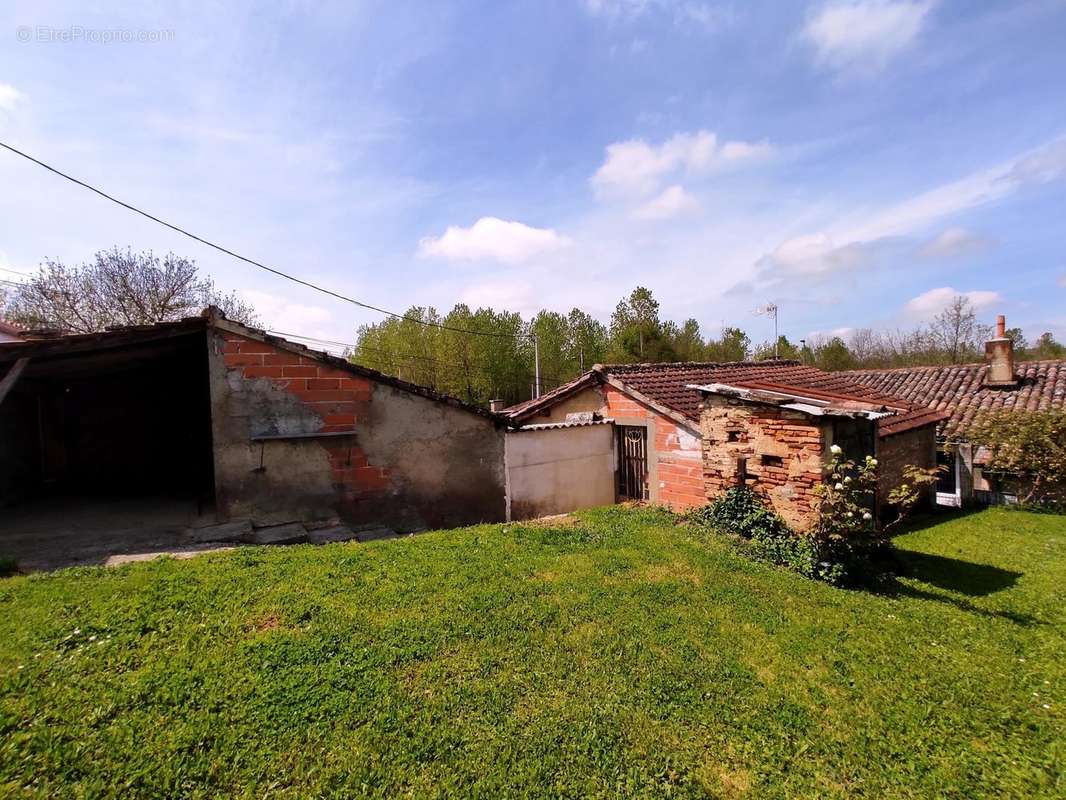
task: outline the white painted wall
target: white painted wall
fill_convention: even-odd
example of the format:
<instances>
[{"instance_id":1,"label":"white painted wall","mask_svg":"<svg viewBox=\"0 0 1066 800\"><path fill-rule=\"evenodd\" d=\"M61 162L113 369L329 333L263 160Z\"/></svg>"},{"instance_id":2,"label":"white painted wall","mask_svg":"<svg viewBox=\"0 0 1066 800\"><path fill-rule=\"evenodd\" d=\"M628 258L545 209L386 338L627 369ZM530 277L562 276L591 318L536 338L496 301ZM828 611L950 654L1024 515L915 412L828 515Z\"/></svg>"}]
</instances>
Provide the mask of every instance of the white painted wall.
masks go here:
<instances>
[{"instance_id":1,"label":"white painted wall","mask_svg":"<svg viewBox=\"0 0 1066 800\"><path fill-rule=\"evenodd\" d=\"M527 429L507 432L505 438L505 457L507 488L507 514L510 521L564 513L615 502L615 459L614 426L610 423L557 429Z\"/></svg>"}]
</instances>

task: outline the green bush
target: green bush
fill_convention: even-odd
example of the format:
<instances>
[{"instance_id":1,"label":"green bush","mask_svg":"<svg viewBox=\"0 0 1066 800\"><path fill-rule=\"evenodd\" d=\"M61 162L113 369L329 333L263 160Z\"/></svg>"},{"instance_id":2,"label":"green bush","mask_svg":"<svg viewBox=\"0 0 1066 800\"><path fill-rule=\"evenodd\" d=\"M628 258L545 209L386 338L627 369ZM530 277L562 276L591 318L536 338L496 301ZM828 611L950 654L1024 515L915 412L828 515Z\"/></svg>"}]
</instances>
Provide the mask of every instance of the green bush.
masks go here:
<instances>
[{"instance_id":1,"label":"green bush","mask_svg":"<svg viewBox=\"0 0 1066 800\"><path fill-rule=\"evenodd\" d=\"M787 525L779 517L766 507L761 498L747 487L733 487L709 504L689 512L688 519L698 524L737 534L747 539L751 539L762 533L771 532L789 532Z\"/></svg>"},{"instance_id":2,"label":"green bush","mask_svg":"<svg viewBox=\"0 0 1066 800\"><path fill-rule=\"evenodd\" d=\"M738 534L747 540L744 549L751 558L791 569L809 578L837 585L861 585L879 579L891 559L891 544L871 533L877 531L871 520L855 503L850 481L829 488L834 501L823 501L821 522L815 532L798 533L790 529L784 521L766 506L761 497L747 487L734 487L709 504L689 512L685 518L700 527ZM843 521L840 525L834 524L835 517Z\"/></svg>"},{"instance_id":3,"label":"green bush","mask_svg":"<svg viewBox=\"0 0 1066 800\"><path fill-rule=\"evenodd\" d=\"M0 556L0 577L6 577L15 574L18 570L17 562L15 559L8 557Z\"/></svg>"}]
</instances>

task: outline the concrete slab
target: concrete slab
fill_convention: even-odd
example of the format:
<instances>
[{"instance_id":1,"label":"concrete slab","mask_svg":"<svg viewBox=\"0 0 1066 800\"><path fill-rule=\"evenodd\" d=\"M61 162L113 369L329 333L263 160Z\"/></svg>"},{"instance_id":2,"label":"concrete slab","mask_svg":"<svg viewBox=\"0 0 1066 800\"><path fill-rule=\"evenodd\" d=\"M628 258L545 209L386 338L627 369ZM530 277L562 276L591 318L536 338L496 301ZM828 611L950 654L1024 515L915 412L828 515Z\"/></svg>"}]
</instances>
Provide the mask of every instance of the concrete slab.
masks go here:
<instances>
[{"instance_id":1,"label":"concrete slab","mask_svg":"<svg viewBox=\"0 0 1066 800\"><path fill-rule=\"evenodd\" d=\"M284 524L257 528L242 540L252 544L288 544L303 543L308 541L308 533L305 527L300 523L288 523Z\"/></svg>"},{"instance_id":2,"label":"concrete slab","mask_svg":"<svg viewBox=\"0 0 1066 800\"><path fill-rule=\"evenodd\" d=\"M241 520L232 522L208 525L190 528L185 531L184 538L191 543L222 542L229 541L233 542L244 541L253 534L252 523L248 520Z\"/></svg>"},{"instance_id":3,"label":"concrete slab","mask_svg":"<svg viewBox=\"0 0 1066 800\"><path fill-rule=\"evenodd\" d=\"M307 538L310 543L319 545L323 544L356 540L358 535L347 526L339 525L317 529L308 531Z\"/></svg>"}]
</instances>

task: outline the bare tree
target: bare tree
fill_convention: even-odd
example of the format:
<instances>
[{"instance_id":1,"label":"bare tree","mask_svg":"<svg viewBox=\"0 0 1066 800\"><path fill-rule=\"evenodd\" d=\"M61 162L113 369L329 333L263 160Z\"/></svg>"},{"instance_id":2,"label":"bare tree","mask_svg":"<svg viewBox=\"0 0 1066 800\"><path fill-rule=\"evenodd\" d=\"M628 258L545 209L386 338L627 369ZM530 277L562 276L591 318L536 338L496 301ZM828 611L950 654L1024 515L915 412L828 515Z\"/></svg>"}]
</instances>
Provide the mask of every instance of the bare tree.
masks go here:
<instances>
[{"instance_id":1,"label":"bare tree","mask_svg":"<svg viewBox=\"0 0 1066 800\"><path fill-rule=\"evenodd\" d=\"M224 294L217 290L210 278L200 277L194 261L169 253L161 259L149 251L137 253L117 248L98 252L91 263L71 267L57 261L45 261L37 274L16 290L8 311L13 320L34 327L54 327L74 332L100 331L113 326L151 324L195 315L206 305L216 305L231 319L248 324L258 324L254 309L234 293Z\"/></svg>"},{"instance_id":2,"label":"bare tree","mask_svg":"<svg viewBox=\"0 0 1066 800\"><path fill-rule=\"evenodd\" d=\"M955 364L978 357L981 343L988 338L990 331L988 327L977 322L976 312L969 298L957 294L949 303L932 321L928 332L934 346L950 363Z\"/></svg>"}]
</instances>

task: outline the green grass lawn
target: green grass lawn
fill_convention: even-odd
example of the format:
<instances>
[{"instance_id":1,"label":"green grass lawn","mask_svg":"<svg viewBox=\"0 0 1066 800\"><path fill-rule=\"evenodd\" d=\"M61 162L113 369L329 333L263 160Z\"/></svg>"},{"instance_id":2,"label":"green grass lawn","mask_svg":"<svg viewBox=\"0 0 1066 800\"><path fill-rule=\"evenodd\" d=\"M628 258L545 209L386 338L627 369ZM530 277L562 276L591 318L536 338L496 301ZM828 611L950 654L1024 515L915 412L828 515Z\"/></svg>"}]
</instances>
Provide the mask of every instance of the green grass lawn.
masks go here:
<instances>
[{"instance_id":1,"label":"green grass lawn","mask_svg":"<svg viewBox=\"0 0 1066 800\"><path fill-rule=\"evenodd\" d=\"M950 518L897 539L911 574L883 593L840 590L746 560L724 539L701 540L662 511L609 508L581 514L575 526L495 525L367 544L245 549L203 557L0 579L0 796L127 797L481 796L864 797L1064 797L1066 746L1066 518L998 510Z\"/></svg>"}]
</instances>

